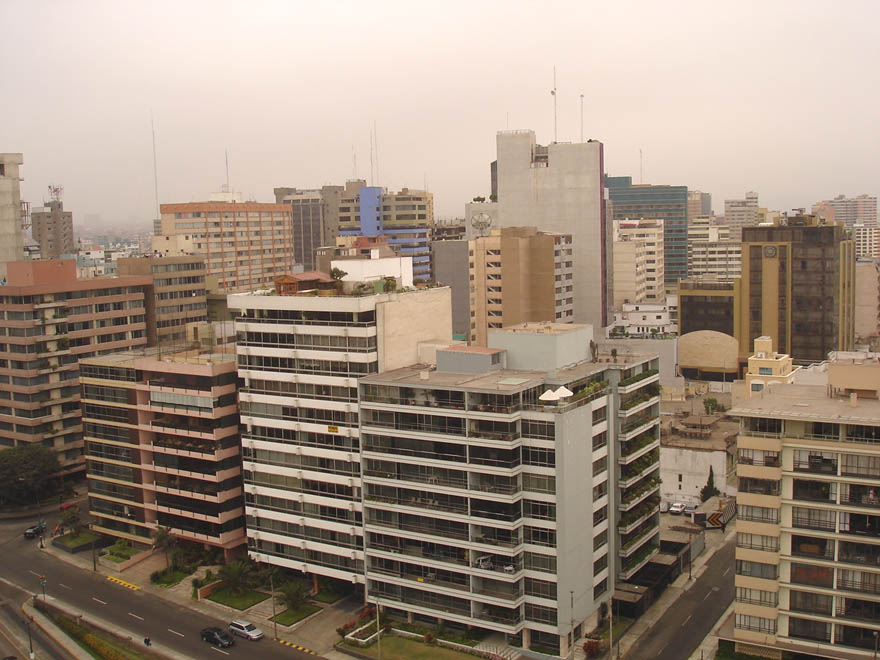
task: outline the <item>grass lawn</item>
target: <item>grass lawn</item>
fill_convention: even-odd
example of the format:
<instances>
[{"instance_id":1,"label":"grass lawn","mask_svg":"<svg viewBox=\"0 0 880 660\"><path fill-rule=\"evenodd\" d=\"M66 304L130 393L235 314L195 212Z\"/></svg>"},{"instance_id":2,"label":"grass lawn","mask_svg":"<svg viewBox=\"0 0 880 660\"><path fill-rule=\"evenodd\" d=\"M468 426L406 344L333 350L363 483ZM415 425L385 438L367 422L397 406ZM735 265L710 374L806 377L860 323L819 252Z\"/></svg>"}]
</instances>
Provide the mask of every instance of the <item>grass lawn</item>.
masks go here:
<instances>
[{"instance_id":1,"label":"grass lawn","mask_svg":"<svg viewBox=\"0 0 880 660\"><path fill-rule=\"evenodd\" d=\"M383 635L381 641L381 652L383 660L473 660L473 655L462 653L434 645L427 644L391 635ZM345 642L344 645L368 656L378 658L377 643L367 647L359 647Z\"/></svg>"},{"instance_id":2,"label":"grass lawn","mask_svg":"<svg viewBox=\"0 0 880 660\"><path fill-rule=\"evenodd\" d=\"M757 656L734 652L734 643L722 639L719 643L719 648L715 656L715 660L762 660Z\"/></svg>"},{"instance_id":3,"label":"grass lawn","mask_svg":"<svg viewBox=\"0 0 880 660\"><path fill-rule=\"evenodd\" d=\"M226 588L220 588L208 597L209 600L232 607L239 610L245 610L252 606L269 598L269 595L249 589L237 595Z\"/></svg>"},{"instance_id":4,"label":"grass lawn","mask_svg":"<svg viewBox=\"0 0 880 660\"><path fill-rule=\"evenodd\" d=\"M289 626L322 609L317 606L309 604L304 604L297 609L292 611L288 609L283 612L272 619L279 624L285 626Z\"/></svg>"},{"instance_id":5,"label":"grass lawn","mask_svg":"<svg viewBox=\"0 0 880 660\"><path fill-rule=\"evenodd\" d=\"M614 640L618 640L623 633L633 620L625 617L615 617L613 626ZM602 629L600 633L601 638L605 640L609 640L609 628L606 624Z\"/></svg>"},{"instance_id":6,"label":"grass lawn","mask_svg":"<svg viewBox=\"0 0 880 660\"><path fill-rule=\"evenodd\" d=\"M155 581L151 578L151 582L162 587L170 587L175 585L188 576L188 573L181 571L168 571L166 570L161 572L160 577Z\"/></svg>"},{"instance_id":7,"label":"grass lawn","mask_svg":"<svg viewBox=\"0 0 880 660\"><path fill-rule=\"evenodd\" d=\"M68 547L74 547L83 544L89 543L100 539L100 535L87 531L83 531L76 535L69 533L55 539L60 543Z\"/></svg>"}]
</instances>

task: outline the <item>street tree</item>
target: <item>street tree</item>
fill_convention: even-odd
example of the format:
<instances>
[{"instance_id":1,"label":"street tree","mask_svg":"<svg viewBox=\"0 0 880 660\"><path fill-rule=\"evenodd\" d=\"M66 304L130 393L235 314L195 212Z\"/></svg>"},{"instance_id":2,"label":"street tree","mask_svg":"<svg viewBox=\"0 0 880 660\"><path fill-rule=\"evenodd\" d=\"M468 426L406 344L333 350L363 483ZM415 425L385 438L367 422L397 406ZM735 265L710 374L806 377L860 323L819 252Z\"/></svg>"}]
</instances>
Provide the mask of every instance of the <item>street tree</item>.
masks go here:
<instances>
[{"instance_id":1,"label":"street tree","mask_svg":"<svg viewBox=\"0 0 880 660\"><path fill-rule=\"evenodd\" d=\"M152 535L154 548L163 552L166 559L166 569L170 567L170 553L177 547L177 540L167 527L159 526L154 531Z\"/></svg>"},{"instance_id":2,"label":"street tree","mask_svg":"<svg viewBox=\"0 0 880 660\"><path fill-rule=\"evenodd\" d=\"M43 493L52 477L60 468L55 452L39 443L34 443L11 447L0 452L0 499L5 503L15 503L19 504L37 502Z\"/></svg>"}]
</instances>

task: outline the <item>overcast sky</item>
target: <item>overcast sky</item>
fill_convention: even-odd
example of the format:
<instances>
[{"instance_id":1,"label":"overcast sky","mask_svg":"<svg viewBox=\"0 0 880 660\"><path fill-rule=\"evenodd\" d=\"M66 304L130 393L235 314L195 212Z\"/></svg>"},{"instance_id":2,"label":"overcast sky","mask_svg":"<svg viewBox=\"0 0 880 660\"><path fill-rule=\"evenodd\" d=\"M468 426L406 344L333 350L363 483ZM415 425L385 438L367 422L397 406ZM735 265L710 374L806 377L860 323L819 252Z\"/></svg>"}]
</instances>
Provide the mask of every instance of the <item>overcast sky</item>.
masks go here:
<instances>
[{"instance_id":1,"label":"overcast sky","mask_svg":"<svg viewBox=\"0 0 880 660\"><path fill-rule=\"evenodd\" d=\"M878 193L878 63L880 59L880 3L810 1L706 2L482 1L405 2L160 0L103 2L0 0L0 25L6 26L0 45L0 151L24 152L23 198L41 204L49 183L64 185L64 205L78 220L97 213L108 226L148 221L155 214L150 123L151 109L155 120L161 203L200 200L225 181L224 149L228 149L231 187L259 201L272 201L274 186L314 187L343 181L356 175L370 179L370 129L377 125L378 184L394 189L426 186L434 193L437 216L462 216L465 201L490 191L488 163L495 158L495 131L507 128L532 128L542 144L553 140L553 66L557 68L559 141L580 140L580 93L584 94L585 137L604 141L607 173L639 177L639 148L643 149L645 183L681 184L712 193L715 210L723 212L723 200L757 189L762 206L786 210L839 194Z\"/></svg>"}]
</instances>

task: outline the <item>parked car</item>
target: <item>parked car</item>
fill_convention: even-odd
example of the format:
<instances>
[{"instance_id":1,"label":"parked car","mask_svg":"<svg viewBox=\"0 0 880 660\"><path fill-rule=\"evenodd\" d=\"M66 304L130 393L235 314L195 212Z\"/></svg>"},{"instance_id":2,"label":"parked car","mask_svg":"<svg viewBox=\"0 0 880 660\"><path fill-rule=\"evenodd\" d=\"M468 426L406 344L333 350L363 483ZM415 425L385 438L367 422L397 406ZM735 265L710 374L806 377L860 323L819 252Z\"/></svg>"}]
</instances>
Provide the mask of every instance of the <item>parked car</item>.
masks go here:
<instances>
[{"instance_id":1,"label":"parked car","mask_svg":"<svg viewBox=\"0 0 880 660\"><path fill-rule=\"evenodd\" d=\"M680 515L684 512L686 507L683 503L677 502L670 505L669 509L669 513L676 515Z\"/></svg>"},{"instance_id":2,"label":"parked car","mask_svg":"<svg viewBox=\"0 0 880 660\"><path fill-rule=\"evenodd\" d=\"M684 512L683 510L684 515L689 516L690 518L695 511L695 506L691 504L689 504L684 507Z\"/></svg>"},{"instance_id":3,"label":"parked car","mask_svg":"<svg viewBox=\"0 0 880 660\"><path fill-rule=\"evenodd\" d=\"M239 619L230 622L228 627L229 633L254 641L261 639L264 635L263 631L247 620Z\"/></svg>"},{"instance_id":4,"label":"parked car","mask_svg":"<svg viewBox=\"0 0 880 660\"><path fill-rule=\"evenodd\" d=\"M208 627L201 630L201 639L209 643L218 647L224 648L232 646L234 644L234 640L229 634L217 627Z\"/></svg>"},{"instance_id":5,"label":"parked car","mask_svg":"<svg viewBox=\"0 0 880 660\"><path fill-rule=\"evenodd\" d=\"M41 525L35 525L27 528L24 532L24 539L32 539L40 536L43 529Z\"/></svg>"},{"instance_id":6,"label":"parked car","mask_svg":"<svg viewBox=\"0 0 880 660\"><path fill-rule=\"evenodd\" d=\"M74 509L78 510L79 509L79 505L77 503L73 502L68 502L66 503L65 503L60 506L60 510L62 513L67 511L69 509Z\"/></svg>"},{"instance_id":7,"label":"parked car","mask_svg":"<svg viewBox=\"0 0 880 660\"><path fill-rule=\"evenodd\" d=\"M669 511L670 503L664 500L661 500L659 507L659 509L661 513L665 513Z\"/></svg>"}]
</instances>

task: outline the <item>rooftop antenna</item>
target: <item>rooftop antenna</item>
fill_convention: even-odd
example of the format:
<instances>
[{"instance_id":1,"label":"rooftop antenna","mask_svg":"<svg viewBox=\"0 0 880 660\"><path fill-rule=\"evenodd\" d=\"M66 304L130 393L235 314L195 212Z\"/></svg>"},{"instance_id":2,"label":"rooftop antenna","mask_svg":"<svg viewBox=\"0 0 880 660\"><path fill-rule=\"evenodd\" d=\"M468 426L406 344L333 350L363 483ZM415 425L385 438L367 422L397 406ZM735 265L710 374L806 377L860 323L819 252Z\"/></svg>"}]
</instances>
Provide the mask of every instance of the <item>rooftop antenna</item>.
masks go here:
<instances>
[{"instance_id":1,"label":"rooftop antenna","mask_svg":"<svg viewBox=\"0 0 880 660\"><path fill-rule=\"evenodd\" d=\"M379 171L378 146L378 142L376 121L374 119L374 124L373 131L375 147L376 173L376 184L378 187L380 178Z\"/></svg>"},{"instance_id":2,"label":"rooftop antenna","mask_svg":"<svg viewBox=\"0 0 880 660\"><path fill-rule=\"evenodd\" d=\"M158 235L160 231L161 216L159 203L158 190L157 161L155 132L152 108L150 111L152 139L153 159L154 179L154 190L156 209L156 219L154 222L154 233Z\"/></svg>"},{"instance_id":3,"label":"rooftop antenna","mask_svg":"<svg viewBox=\"0 0 880 660\"><path fill-rule=\"evenodd\" d=\"M580 140L582 144L584 141L584 94L580 94Z\"/></svg>"},{"instance_id":4,"label":"rooftop antenna","mask_svg":"<svg viewBox=\"0 0 880 660\"><path fill-rule=\"evenodd\" d=\"M553 96L554 106L554 138L553 142L556 143L557 141L557 95L556 72L556 68L554 65L553 70L553 87L551 91L551 95Z\"/></svg>"},{"instance_id":5,"label":"rooftop antenna","mask_svg":"<svg viewBox=\"0 0 880 660\"><path fill-rule=\"evenodd\" d=\"M374 182L374 160L373 137L373 130L371 127L370 134L370 185L372 186Z\"/></svg>"},{"instance_id":6,"label":"rooftop antenna","mask_svg":"<svg viewBox=\"0 0 880 660\"><path fill-rule=\"evenodd\" d=\"M226 180L226 188L225 192L230 192L229 179L228 153L228 147L225 151L225 158Z\"/></svg>"}]
</instances>

